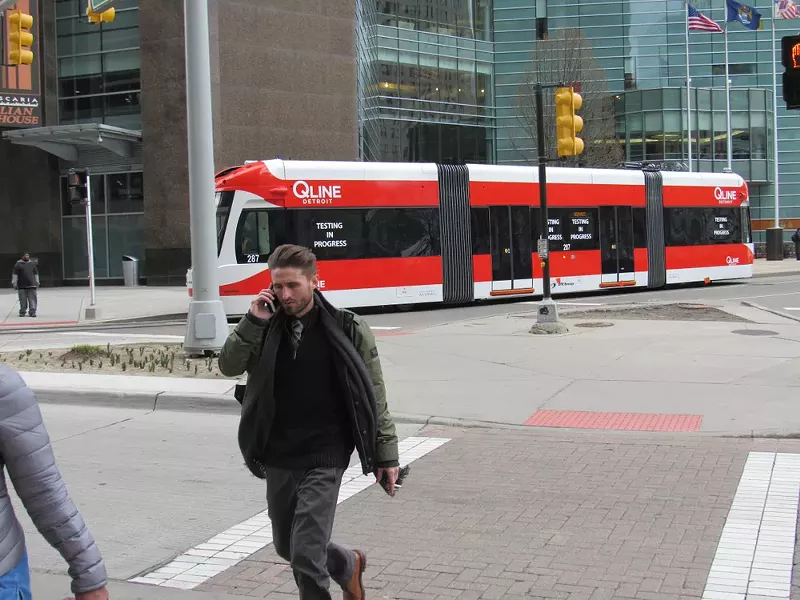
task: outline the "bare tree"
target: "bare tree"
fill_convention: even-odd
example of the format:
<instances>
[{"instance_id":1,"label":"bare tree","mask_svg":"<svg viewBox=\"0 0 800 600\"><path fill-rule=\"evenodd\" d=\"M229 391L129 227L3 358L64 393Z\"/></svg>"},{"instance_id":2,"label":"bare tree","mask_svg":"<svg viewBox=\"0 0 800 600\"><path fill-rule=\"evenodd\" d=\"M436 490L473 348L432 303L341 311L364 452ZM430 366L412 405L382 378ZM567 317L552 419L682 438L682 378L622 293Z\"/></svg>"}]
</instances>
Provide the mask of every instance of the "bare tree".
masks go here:
<instances>
[{"instance_id":1,"label":"bare tree","mask_svg":"<svg viewBox=\"0 0 800 600\"><path fill-rule=\"evenodd\" d=\"M573 85L583 98L583 106L576 112L584 119L584 130L577 135L585 142L585 150L580 156L560 159L559 166L616 167L624 157L623 147L617 140L612 98L608 91L605 73L593 56L591 46L579 29L569 29L560 31L548 39L538 41L532 56L532 61L519 94L520 122L531 140L530 148L522 149L512 138L511 143L525 159L533 162L537 157L537 142L535 86L537 82L547 85L562 83ZM558 158L555 135L555 90L546 88L543 92L544 100L544 115L545 145L548 158Z\"/></svg>"}]
</instances>

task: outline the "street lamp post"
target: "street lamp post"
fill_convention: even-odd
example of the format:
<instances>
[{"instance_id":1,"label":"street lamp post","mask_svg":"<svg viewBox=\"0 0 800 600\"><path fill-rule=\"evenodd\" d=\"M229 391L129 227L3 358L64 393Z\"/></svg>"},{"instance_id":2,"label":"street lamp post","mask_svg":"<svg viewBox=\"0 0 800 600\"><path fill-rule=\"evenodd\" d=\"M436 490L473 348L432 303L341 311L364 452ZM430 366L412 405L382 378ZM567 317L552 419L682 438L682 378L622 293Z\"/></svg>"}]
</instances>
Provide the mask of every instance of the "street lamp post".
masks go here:
<instances>
[{"instance_id":1,"label":"street lamp post","mask_svg":"<svg viewBox=\"0 0 800 600\"><path fill-rule=\"evenodd\" d=\"M217 249L215 232L214 171L208 9L208 0L184 0L187 103L187 114L192 272L192 285L193 293L189 306L184 348L190 354L210 354L220 350L228 334L227 320L224 308L220 299L216 265Z\"/></svg>"}]
</instances>

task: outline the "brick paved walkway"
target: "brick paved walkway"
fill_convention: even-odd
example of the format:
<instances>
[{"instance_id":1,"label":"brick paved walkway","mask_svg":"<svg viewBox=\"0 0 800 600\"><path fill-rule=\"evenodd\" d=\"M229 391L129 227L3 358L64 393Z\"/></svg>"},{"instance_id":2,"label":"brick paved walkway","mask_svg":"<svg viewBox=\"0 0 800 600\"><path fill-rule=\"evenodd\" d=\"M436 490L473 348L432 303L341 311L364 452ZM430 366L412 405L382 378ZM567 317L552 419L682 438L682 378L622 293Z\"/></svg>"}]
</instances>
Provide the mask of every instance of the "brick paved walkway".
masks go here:
<instances>
[{"instance_id":1,"label":"brick paved walkway","mask_svg":"<svg viewBox=\"0 0 800 600\"><path fill-rule=\"evenodd\" d=\"M397 498L390 500L375 486L339 506L334 537L339 543L367 550L370 559L366 577L369 598L434 600L448 598L479 599L565 598L571 600L618 598L665 600L701 597L716 547L749 450L800 452L800 442L720 438L692 435L500 430L427 429L424 434L454 438L450 442L414 464L411 475ZM290 568L269 547L197 588L202 591L218 591L269 599L298 598Z\"/></svg>"}]
</instances>

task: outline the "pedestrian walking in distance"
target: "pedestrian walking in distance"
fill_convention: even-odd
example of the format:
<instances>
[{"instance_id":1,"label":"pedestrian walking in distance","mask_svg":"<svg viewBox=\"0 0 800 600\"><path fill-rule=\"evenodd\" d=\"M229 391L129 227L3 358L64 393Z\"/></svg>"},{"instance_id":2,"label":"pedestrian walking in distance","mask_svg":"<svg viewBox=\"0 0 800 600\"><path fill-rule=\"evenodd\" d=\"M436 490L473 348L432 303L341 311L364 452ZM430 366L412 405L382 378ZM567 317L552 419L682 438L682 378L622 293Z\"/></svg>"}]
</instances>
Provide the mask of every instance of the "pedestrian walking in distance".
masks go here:
<instances>
[{"instance_id":1,"label":"pedestrian walking in distance","mask_svg":"<svg viewBox=\"0 0 800 600\"><path fill-rule=\"evenodd\" d=\"M34 262L30 260L30 255L26 253L17 261L12 271L12 287L18 291L19 304L20 304L19 316L24 317L27 313L31 317L36 317L38 303L37 294L37 290L40 284L39 274L37 266Z\"/></svg>"},{"instance_id":2,"label":"pedestrian walking in distance","mask_svg":"<svg viewBox=\"0 0 800 600\"><path fill-rule=\"evenodd\" d=\"M25 537L10 500L6 480L7 474L33 523L49 544L59 552L68 565L75 600L108 600L109 596L106 587L107 577L103 559L87 526L70 497L55 461L48 434L32 390L28 388L19 374L3 364L0 368L0 600L32 600L31 586Z\"/></svg>"},{"instance_id":3,"label":"pedestrian walking in distance","mask_svg":"<svg viewBox=\"0 0 800 600\"><path fill-rule=\"evenodd\" d=\"M306 248L286 244L275 249L268 261L273 286L260 292L222 348L219 359L220 372L229 377L248 373L237 439L246 464L254 475L266 480L268 511L272 524L275 551L290 563L302 600L330 600L330 579L342 588L344 600L364 599L363 575L367 563L363 551L346 549L330 541L341 480L355 448L364 474L374 474L379 481L386 476L389 494L393 494L399 470L397 436L387 404L382 372L374 335L368 325L352 312L335 308L319 293L315 254Z\"/></svg>"}]
</instances>

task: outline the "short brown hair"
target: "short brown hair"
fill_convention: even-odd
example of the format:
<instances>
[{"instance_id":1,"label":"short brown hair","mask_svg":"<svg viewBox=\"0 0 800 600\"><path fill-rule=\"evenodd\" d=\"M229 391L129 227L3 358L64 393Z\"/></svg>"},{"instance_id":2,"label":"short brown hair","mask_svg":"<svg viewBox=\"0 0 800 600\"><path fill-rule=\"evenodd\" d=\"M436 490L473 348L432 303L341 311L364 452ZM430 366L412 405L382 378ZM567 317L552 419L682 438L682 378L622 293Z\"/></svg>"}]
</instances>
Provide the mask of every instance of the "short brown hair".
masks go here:
<instances>
[{"instance_id":1,"label":"short brown hair","mask_svg":"<svg viewBox=\"0 0 800 600\"><path fill-rule=\"evenodd\" d=\"M311 250L305 247L296 245L287 244L277 247L268 259L268 265L270 270L285 268L295 268L301 270L306 276L311 277L316 274L316 256Z\"/></svg>"}]
</instances>

